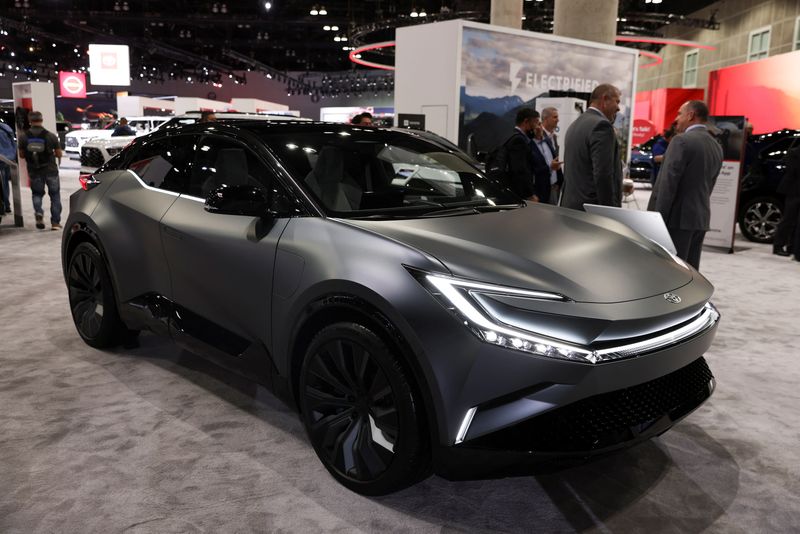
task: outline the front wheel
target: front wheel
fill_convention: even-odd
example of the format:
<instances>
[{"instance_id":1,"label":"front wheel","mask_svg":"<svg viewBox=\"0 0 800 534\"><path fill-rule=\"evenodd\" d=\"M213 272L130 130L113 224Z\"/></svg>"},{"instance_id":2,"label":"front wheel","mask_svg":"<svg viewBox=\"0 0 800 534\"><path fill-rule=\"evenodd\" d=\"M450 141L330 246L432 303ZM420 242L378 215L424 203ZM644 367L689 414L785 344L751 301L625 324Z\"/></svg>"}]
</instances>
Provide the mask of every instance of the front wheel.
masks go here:
<instances>
[{"instance_id":1,"label":"front wheel","mask_svg":"<svg viewBox=\"0 0 800 534\"><path fill-rule=\"evenodd\" d=\"M77 246L70 257L67 280L69 301L74 323L79 334L84 341L91 346L98 348L110 347L124 341L129 332L119 317L112 282L101 253L95 245L84 241Z\"/></svg>"},{"instance_id":2,"label":"front wheel","mask_svg":"<svg viewBox=\"0 0 800 534\"><path fill-rule=\"evenodd\" d=\"M776 198L767 196L760 196L747 201L740 212L739 221L740 229L745 238L751 241L761 243L770 243L774 240L774 235L782 218L782 207Z\"/></svg>"},{"instance_id":3,"label":"front wheel","mask_svg":"<svg viewBox=\"0 0 800 534\"><path fill-rule=\"evenodd\" d=\"M342 484L355 492L367 495L381 495L393 492L413 484L428 474L430 453L421 405L397 356L373 331L357 323L338 323L323 328L313 339L306 352L301 370L299 389L301 410L307 432L318 456L330 473Z\"/></svg>"}]
</instances>

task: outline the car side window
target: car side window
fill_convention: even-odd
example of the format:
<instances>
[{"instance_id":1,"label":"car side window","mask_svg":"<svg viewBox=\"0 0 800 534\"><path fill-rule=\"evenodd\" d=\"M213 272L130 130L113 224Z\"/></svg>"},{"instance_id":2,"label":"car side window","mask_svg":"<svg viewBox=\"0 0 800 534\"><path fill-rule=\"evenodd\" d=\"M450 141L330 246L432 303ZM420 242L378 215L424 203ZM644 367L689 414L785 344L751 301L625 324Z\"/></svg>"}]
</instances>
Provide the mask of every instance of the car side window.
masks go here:
<instances>
[{"instance_id":1,"label":"car side window","mask_svg":"<svg viewBox=\"0 0 800 534\"><path fill-rule=\"evenodd\" d=\"M125 168L135 173L147 185L151 187L181 193L186 192L191 174L192 153L196 137L184 135L164 138L148 142L139 148L127 161Z\"/></svg>"},{"instance_id":2,"label":"car side window","mask_svg":"<svg viewBox=\"0 0 800 534\"><path fill-rule=\"evenodd\" d=\"M224 185L250 185L264 190L265 194L269 191L272 181L271 172L258 158L252 151L243 145L229 139L207 136L202 138L195 152L195 159L189 189L186 194L205 199L210 192Z\"/></svg>"}]
</instances>

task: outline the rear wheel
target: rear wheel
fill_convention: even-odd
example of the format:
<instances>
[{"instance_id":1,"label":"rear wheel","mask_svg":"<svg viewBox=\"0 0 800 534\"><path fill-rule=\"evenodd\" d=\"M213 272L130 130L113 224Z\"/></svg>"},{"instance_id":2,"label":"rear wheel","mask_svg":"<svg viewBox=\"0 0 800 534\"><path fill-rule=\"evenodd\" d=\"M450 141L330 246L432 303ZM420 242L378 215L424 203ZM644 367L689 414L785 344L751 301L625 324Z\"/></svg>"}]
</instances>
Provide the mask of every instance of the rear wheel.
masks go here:
<instances>
[{"instance_id":1,"label":"rear wheel","mask_svg":"<svg viewBox=\"0 0 800 534\"><path fill-rule=\"evenodd\" d=\"M414 483L427 475L430 454L421 406L410 384L407 374L397 356L373 331L357 323L337 323L324 328L315 336L306 352L301 370L299 389L301 409L307 432L318 456L330 473L341 483L353 491L367 495L381 495L396 491Z\"/></svg>"},{"instance_id":2,"label":"rear wheel","mask_svg":"<svg viewBox=\"0 0 800 534\"><path fill-rule=\"evenodd\" d=\"M118 314L112 282L101 253L92 243L84 242L77 246L70 257L67 281L70 307L74 323L79 334L88 345L99 348L109 347L124 341L130 337L131 333L125 326Z\"/></svg>"},{"instance_id":3,"label":"rear wheel","mask_svg":"<svg viewBox=\"0 0 800 534\"><path fill-rule=\"evenodd\" d=\"M770 243L773 241L775 232L782 218L782 207L776 198L767 196L760 196L747 201L740 212L739 221L740 229L742 233L748 240L761 243Z\"/></svg>"}]
</instances>

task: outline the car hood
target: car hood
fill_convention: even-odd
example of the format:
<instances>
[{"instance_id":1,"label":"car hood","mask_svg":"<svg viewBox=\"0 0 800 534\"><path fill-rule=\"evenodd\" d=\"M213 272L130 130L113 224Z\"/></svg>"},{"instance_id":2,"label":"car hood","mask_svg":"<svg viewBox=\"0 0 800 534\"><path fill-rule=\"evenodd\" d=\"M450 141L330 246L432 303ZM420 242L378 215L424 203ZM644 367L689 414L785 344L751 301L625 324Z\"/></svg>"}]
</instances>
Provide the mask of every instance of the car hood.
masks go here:
<instances>
[{"instance_id":1,"label":"car hood","mask_svg":"<svg viewBox=\"0 0 800 534\"><path fill-rule=\"evenodd\" d=\"M405 244L437 258L456 276L499 285L560 293L578 302L609 303L636 300L668 292L688 284L696 273L678 263L665 251L626 226L609 218L546 205L532 205L524 208L484 214L386 221L350 220L345 222Z\"/></svg>"}]
</instances>

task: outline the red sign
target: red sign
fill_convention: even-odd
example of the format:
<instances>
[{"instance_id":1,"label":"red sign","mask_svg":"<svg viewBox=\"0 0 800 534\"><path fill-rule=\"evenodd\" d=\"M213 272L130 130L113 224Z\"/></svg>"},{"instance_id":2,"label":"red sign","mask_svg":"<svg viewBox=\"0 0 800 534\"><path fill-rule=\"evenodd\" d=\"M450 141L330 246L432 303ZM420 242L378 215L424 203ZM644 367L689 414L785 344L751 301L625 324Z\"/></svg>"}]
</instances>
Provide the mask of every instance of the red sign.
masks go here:
<instances>
[{"instance_id":1,"label":"red sign","mask_svg":"<svg viewBox=\"0 0 800 534\"><path fill-rule=\"evenodd\" d=\"M633 126L633 132L632 141L633 145L637 145L643 143L657 134L654 124L650 121L645 119L634 119Z\"/></svg>"},{"instance_id":2,"label":"red sign","mask_svg":"<svg viewBox=\"0 0 800 534\"><path fill-rule=\"evenodd\" d=\"M85 74L72 72L59 72L60 92L61 96L65 98L86 98L86 87Z\"/></svg>"}]
</instances>

